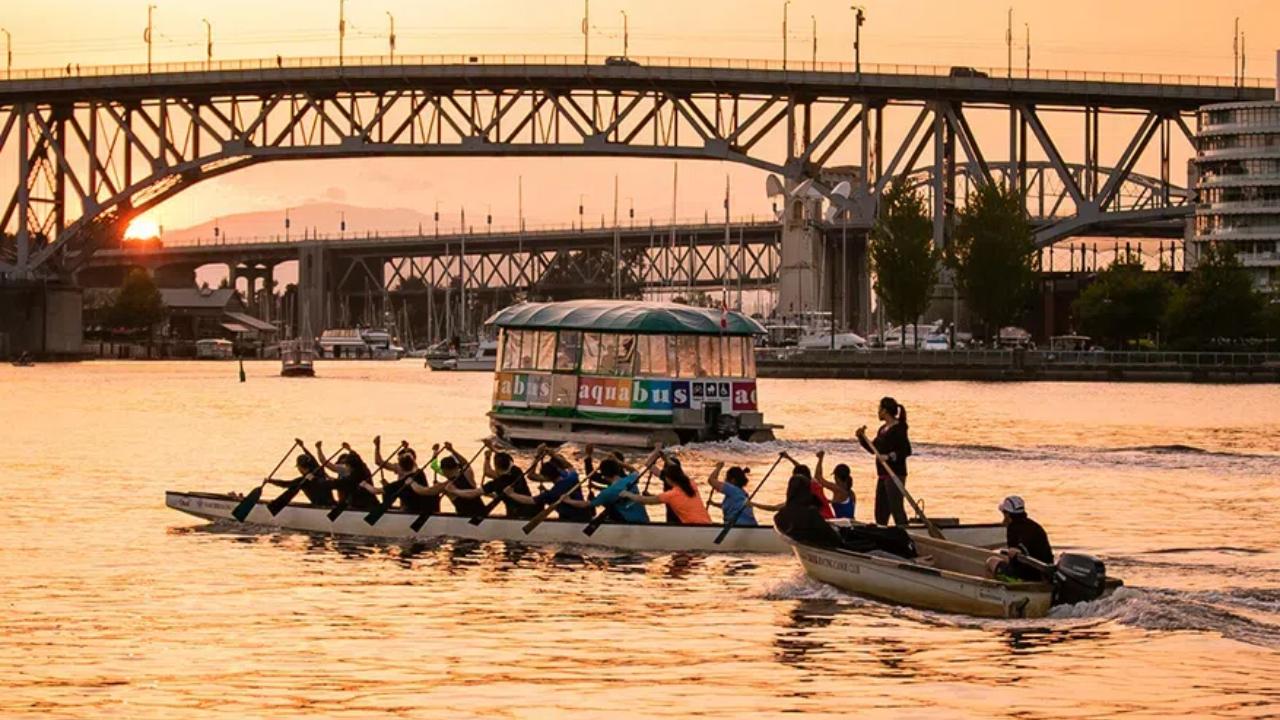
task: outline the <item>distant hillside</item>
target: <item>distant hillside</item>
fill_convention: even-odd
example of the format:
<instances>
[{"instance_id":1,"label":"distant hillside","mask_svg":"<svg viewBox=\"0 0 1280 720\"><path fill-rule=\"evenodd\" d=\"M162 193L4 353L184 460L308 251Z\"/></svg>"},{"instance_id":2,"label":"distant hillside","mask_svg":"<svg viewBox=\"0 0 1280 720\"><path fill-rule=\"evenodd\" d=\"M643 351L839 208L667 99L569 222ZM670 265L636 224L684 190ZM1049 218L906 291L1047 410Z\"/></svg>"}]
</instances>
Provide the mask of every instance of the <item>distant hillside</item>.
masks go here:
<instances>
[{"instance_id":1,"label":"distant hillside","mask_svg":"<svg viewBox=\"0 0 1280 720\"><path fill-rule=\"evenodd\" d=\"M391 233L398 231L415 231L420 227L430 230L434 225L432 215L405 208L370 208L334 203L315 203L289 208L288 214L291 222L290 234L297 237L313 231L323 234L335 234L339 232L341 219L345 212L347 235L362 235L368 232ZM165 229L164 242L174 244L213 239L215 223L224 238L270 237L284 234L285 210L276 211L249 212L223 216L216 220L181 229Z\"/></svg>"}]
</instances>

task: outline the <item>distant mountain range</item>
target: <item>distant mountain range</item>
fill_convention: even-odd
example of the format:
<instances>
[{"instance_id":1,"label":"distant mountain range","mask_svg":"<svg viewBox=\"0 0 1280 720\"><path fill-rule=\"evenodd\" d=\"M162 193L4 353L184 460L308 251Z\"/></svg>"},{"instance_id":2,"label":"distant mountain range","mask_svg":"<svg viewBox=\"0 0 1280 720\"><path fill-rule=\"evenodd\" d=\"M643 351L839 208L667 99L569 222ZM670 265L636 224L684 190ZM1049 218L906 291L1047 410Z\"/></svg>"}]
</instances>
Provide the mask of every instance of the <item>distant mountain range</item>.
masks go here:
<instances>
[{"instance_id":1,"label":"distant mountain range","mask_svg":"<svg viewBox=\"0 0 1280 720\"><path fill-rule=\"evenodd\" d=\"M335 203L313 203L289 208L290 236L295 237L314 232L321 234L339 234L344 215L347 236L363 235L370 232L389 234L400 232L416 232L420 226L426 231L434 227L434 220L431 214L405 208L371 208ZM167 243L175 244L213 240L215 226L219 229L221 237L233 239L242 238L283 236L285 232L285 209L274 211L249 212L223 216L215 220L180 229L166 229L162 239Z\"/></svg>"}]
</instances>

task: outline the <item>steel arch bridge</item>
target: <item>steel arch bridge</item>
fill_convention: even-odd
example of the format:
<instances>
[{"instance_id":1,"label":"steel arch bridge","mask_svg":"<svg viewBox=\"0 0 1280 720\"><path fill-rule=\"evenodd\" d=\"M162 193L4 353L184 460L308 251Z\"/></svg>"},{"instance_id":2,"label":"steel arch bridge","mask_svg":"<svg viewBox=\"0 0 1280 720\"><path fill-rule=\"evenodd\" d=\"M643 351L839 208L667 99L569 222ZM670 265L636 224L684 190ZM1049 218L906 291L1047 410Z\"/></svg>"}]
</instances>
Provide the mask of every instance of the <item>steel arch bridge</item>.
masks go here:
<instances>
[{"instance_id":1,"label":"steel arch bridge","mask_svg":"<svg viewBox=\"0 0 1280 720\"><path fill-rule=\"evenodd\" d=\"M1024 187L1035 172L1056 178L1063 191L1063 219L1039 230L1040 243L1138 221L1182 216L1186 197L1170 180L1170 158L1194 140L1186 116L1203 103L1269 94L1264 90L1229 87L1218 79L1127 76L952 77L940 68L872 68L859 74L837 63L783 70L767 63L640 58L636 66L608 66L564 58L408 58L393 66L367 59L247 62L154 68L91 69L85 74L37 73L0 83L0 274L20 278L68 273L116 237L131 218L199 182L259 163L280 160L390 156L595 156L708 159L743 163L797 182L804 180L863 222L874 212L874 199L890 178L930 168L936 240L944 244L948 214L955 206L958 147L972 182L1009 181ZM834 196L821 171L839 163L865 169L851 199ZM1102 120L1126 141L1115 162L1102 162ZM1143 208L1123 207L1121 190L1136 184L1150 186ZM1065 147L1083 148L1082 170L1073 172ZM1047 120L1054 112L1075 116L1069 130ZM1158 168L1159 178L1135 179L1139 164ZM983 115L1001 119L980 125L975 119Z\"/></svg>"}]
</instances>

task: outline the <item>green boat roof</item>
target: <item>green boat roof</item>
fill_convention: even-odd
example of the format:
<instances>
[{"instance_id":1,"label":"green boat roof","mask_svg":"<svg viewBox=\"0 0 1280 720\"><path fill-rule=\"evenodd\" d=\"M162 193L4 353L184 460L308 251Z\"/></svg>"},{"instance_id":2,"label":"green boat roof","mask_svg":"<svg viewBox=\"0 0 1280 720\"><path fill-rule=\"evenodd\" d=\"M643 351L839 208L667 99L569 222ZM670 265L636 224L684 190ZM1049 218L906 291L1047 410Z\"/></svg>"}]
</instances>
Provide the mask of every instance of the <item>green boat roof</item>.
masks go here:
<instances>
[{"instance_id":1,"label":"green boat roof","mask_svg":"<svg viewBox=\"0 0 1280 720\"><path fill-rule=\"evenodd\" d=\"M722 311L673 303L650 302L623 300L573 300L575 301L519 304L500 310L485 322L501 328L554 330L562 329L645 334L684 335L762 335L767 333L760 324L743 313L730 310L724 313L726 326L721 328Z\"/></svg>"}]
</instances>

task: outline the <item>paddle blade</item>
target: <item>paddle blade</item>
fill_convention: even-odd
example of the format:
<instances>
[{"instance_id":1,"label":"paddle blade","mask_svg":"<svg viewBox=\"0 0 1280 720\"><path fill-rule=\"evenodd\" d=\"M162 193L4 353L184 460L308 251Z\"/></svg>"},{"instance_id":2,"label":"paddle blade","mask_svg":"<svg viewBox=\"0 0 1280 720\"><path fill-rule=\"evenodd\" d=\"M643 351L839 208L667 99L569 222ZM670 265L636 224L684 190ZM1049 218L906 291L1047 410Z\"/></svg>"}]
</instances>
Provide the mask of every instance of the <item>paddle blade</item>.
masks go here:
<instances>
[{"instance_id":1,"label":"paddle blade","mask_svg":"<svg viewBox=\"0 0 1280 720\"><path fill-rule=\"evenodd\" d=\"M347 503L343 502L335 506L327 515L328 518L331 522L336 520L347 508Z\"/></svg>"},{"instance_id":2,"label":"paddle blade","mask_svg":"<svg viewBox=\"0 0 1280 720\"><path fill-rule=\"evenodd\" d=\"M608 515L608 509L602 508L598 514L583 528L584 535L590 537L596 532L607 519Z\"/></svg>"},{"instance_id":3,"label":"paddle blade","mask_svg":"<svg viewBox=\"0 0 1280 720\"><path fill-rule=\"evenodd\" d=\"M267 507L270 513L273 517L279 514L292 500L300 490L302 484L298 483L288 488L278 496L268 503Z\"/></svg>"},{"instance_id":4,"label":"paddle blade","mask_svg":"<svg viewBox=\"0 0 1280 720\"><path fill-rule=\"evenodd\" d=\"M432 514L426 513L419 516L411 523L410 527L415 533L420 531L430 518Z\"/></svg>"},{"instance_id":5,"label":"paddle blade","mask_svg":"<svg viewBox=\"0 0 1280 720\"><path fill-rule=\"evenodd\" d=\"M248 517L261 498L263 487L260 485L245 496L245 498L233 509L232 514L238 521L245 522Z\"/></svg>"},{"instance_id":6,"label":"paddle blade","mask_svg":"<svg viewBox=\"0 0 1280 720\"><path fill-rule=\"evenodd\" d=\"M502 501L501 496L491 501L486 505L481 513L470 518L469 523L474 526L479 526Z\"/></svg>"},{"instance_id":7,"label":"paddle blade","mask_svg":"<svg viewBox=\"0 0 1280 720\"><path fill-rule=\"evenodd\" d=\"M364 521L371 526L375 525L386 513L392 506L400 493L398 492L387 494L380 505L366 514Z\"/></svg>"},{"instance_id":8,"label":"paddle blade","mask_svg":"<svg viewBox=\"0 0 1280 720\"><path fill-rule=\"evenodd\" d=\"M724 540L731 531L735 525L733 524L727 524L714 539L713 544L718 545ZM733 519L736 524L737 517Z\"/></svg>"}]
</instances>

